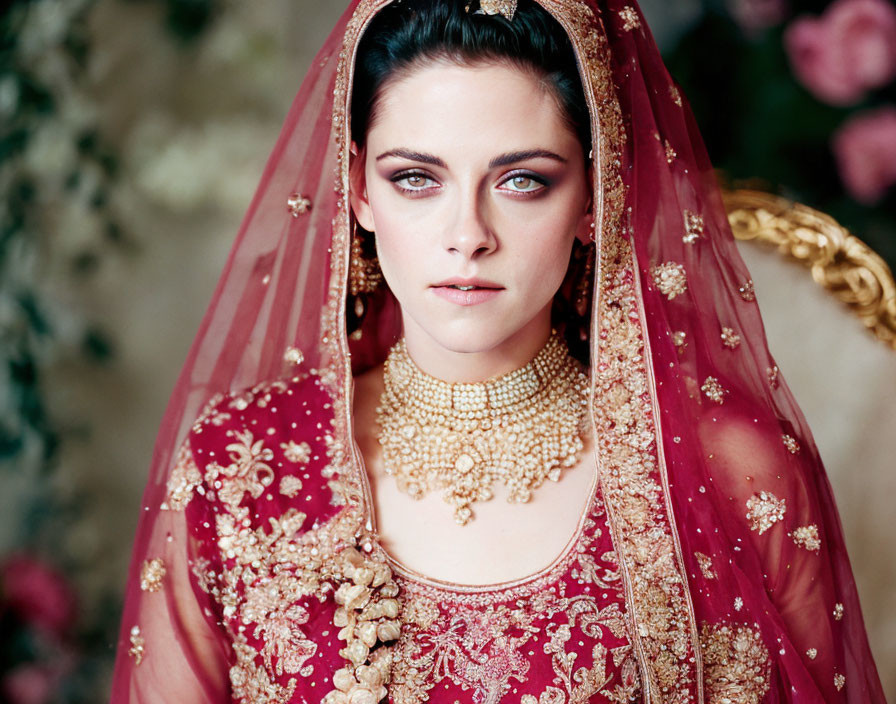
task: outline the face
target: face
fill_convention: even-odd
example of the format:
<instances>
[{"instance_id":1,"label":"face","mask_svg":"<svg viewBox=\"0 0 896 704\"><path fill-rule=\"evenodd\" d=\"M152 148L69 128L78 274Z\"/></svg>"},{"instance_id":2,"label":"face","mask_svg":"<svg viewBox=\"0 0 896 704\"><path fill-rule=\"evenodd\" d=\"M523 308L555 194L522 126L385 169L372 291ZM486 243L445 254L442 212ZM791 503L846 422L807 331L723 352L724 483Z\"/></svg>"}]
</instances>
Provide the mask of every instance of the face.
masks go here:
<instances>
[{"instance_id":1,"label":"face","mask_svg":"<svg viewBox=\"0 0 896 704\"><path fill-rule=\"evenodd\" d=\"M566 122L552 90L531 73L502 62L467 66L433 61L387 84L380 96L364 150L353 157L351 203L359 225L375 234L377 254L386 281L400 304L408 348L415 360L431 373L461 381L467 375L443 368L461 356L470 368L478 366L493 375L525 364L548 338L552 300L565 277L574 238L587 238L590 226L590 188L581 144Z\"/></svg>"}]
</instances>

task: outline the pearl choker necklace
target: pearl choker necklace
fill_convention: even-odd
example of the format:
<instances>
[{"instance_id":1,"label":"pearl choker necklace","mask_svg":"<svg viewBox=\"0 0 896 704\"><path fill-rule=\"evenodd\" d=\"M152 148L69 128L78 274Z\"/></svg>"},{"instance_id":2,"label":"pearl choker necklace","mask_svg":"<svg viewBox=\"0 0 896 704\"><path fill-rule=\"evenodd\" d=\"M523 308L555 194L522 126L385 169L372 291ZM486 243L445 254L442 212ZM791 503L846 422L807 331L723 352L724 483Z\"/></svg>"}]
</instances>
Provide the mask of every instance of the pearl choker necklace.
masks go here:
<instances>
[{"instance_id":1,"label":"pearl choker necklace","mask_svg":"<svg viewBox=\"0 0 896 704\"><path fill-rule=\"evenodd\" d=\"M587 380L580 364L572 358L556 332L528 365L499 377L481 383L448 383L427 375L412 362L403 339L392 348L384 365L385 389L376 412L385 471L396 478L399 489L418 499L433 490L441 490L444 500L454 507L456 523L464 525L473 517L472 502L492 499L492 483L499 478L509 489L508 502L524 503L545 480L559 481L562 469L574 466L583 447L584 422L587 406Z\"/></svg>"}]
</instances>

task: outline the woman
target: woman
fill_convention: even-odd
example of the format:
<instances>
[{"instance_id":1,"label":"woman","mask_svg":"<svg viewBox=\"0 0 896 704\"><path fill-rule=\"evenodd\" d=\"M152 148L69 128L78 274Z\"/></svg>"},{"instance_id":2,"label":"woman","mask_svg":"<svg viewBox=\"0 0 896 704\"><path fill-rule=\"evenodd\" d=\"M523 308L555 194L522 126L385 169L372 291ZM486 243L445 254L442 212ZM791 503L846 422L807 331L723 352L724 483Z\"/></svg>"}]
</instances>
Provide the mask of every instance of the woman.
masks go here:
<instances>
[{"instance_id":1,"label":"woman","mask_svg":"<svg viewBox=\"0 0 896 704\"><path fill-rule=\"evenodd\" d=\"M751 283L737 255L700 137L634 3L560 0L364 0L353 2L316 59L287 121L164 420L137 540L112 701L156 701L501 702L883 702L831 494L808 429L766 349Z\"/></svg>"}]
</instances>

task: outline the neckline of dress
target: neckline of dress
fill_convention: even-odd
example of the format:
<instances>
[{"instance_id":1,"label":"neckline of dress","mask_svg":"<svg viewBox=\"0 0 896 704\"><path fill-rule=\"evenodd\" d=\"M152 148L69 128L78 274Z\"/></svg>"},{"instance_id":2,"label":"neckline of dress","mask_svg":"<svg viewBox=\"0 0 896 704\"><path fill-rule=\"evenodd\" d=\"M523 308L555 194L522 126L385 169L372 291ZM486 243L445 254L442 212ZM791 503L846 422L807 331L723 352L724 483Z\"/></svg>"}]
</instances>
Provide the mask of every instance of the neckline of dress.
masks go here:
<instances>
[{"instance_id":1,"label":"neckline of dress","mask_svg":"<svg viewBox=\"0 0 896 704\"><path fill-rule=\"evenodd\" d=\"M376 517L366 462L357 443L354 430L355 420L353 411L354 379L349 375L350 393L348 397L347 412L349 436L353 458L353 468L361 487L360 497L362 513L374 538L375 547L394 571L401 577L415 584L447 593L464 594L487 594L524 586L540 579L566 564L584 537L584 527L594 508L599 490L599 468L595 466L587 499L582 510L574 532L558 555L546 566L526 575L506 581L481 584L466 584L432 577L414 570L389 553L379 539ZM596 464L597 459L593 448L590 453ZM596 447L596 439L592 439L591 448Z\"/></svg>"}]
</instances>

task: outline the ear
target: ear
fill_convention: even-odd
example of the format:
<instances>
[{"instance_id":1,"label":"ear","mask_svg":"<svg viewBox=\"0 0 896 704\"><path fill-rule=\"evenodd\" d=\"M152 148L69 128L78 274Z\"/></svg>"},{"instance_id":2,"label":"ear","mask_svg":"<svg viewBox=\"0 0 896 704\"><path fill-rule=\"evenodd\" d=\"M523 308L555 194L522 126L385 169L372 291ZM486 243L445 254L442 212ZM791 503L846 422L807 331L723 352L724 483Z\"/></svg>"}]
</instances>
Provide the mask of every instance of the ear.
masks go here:
<instances>
[{"instance_id":1,"label":"ear","mask_svg":"<svg viewBox=\"0 0 896 704\"><path fill-rule=\"evenodd\" d=\"M576 236L584 245L596 239L596 225L594 219L594 214L593 169L590 164L586 170L586 203L585 208L576 231Z\"/></svg>"},{"instance_id":2,"label":"ear","mask_svg":"<svg viewBox=\"0 0 896 704\"><path fill-rule=\"evenodd\" d=\"M356 142L352 140L350 150L349 181L349 201L356 220L361 227L369 232L376 232L372 213L367 194L365 169L366 161L366 149L358 147Z\"/></svg>"}]
</instances>

